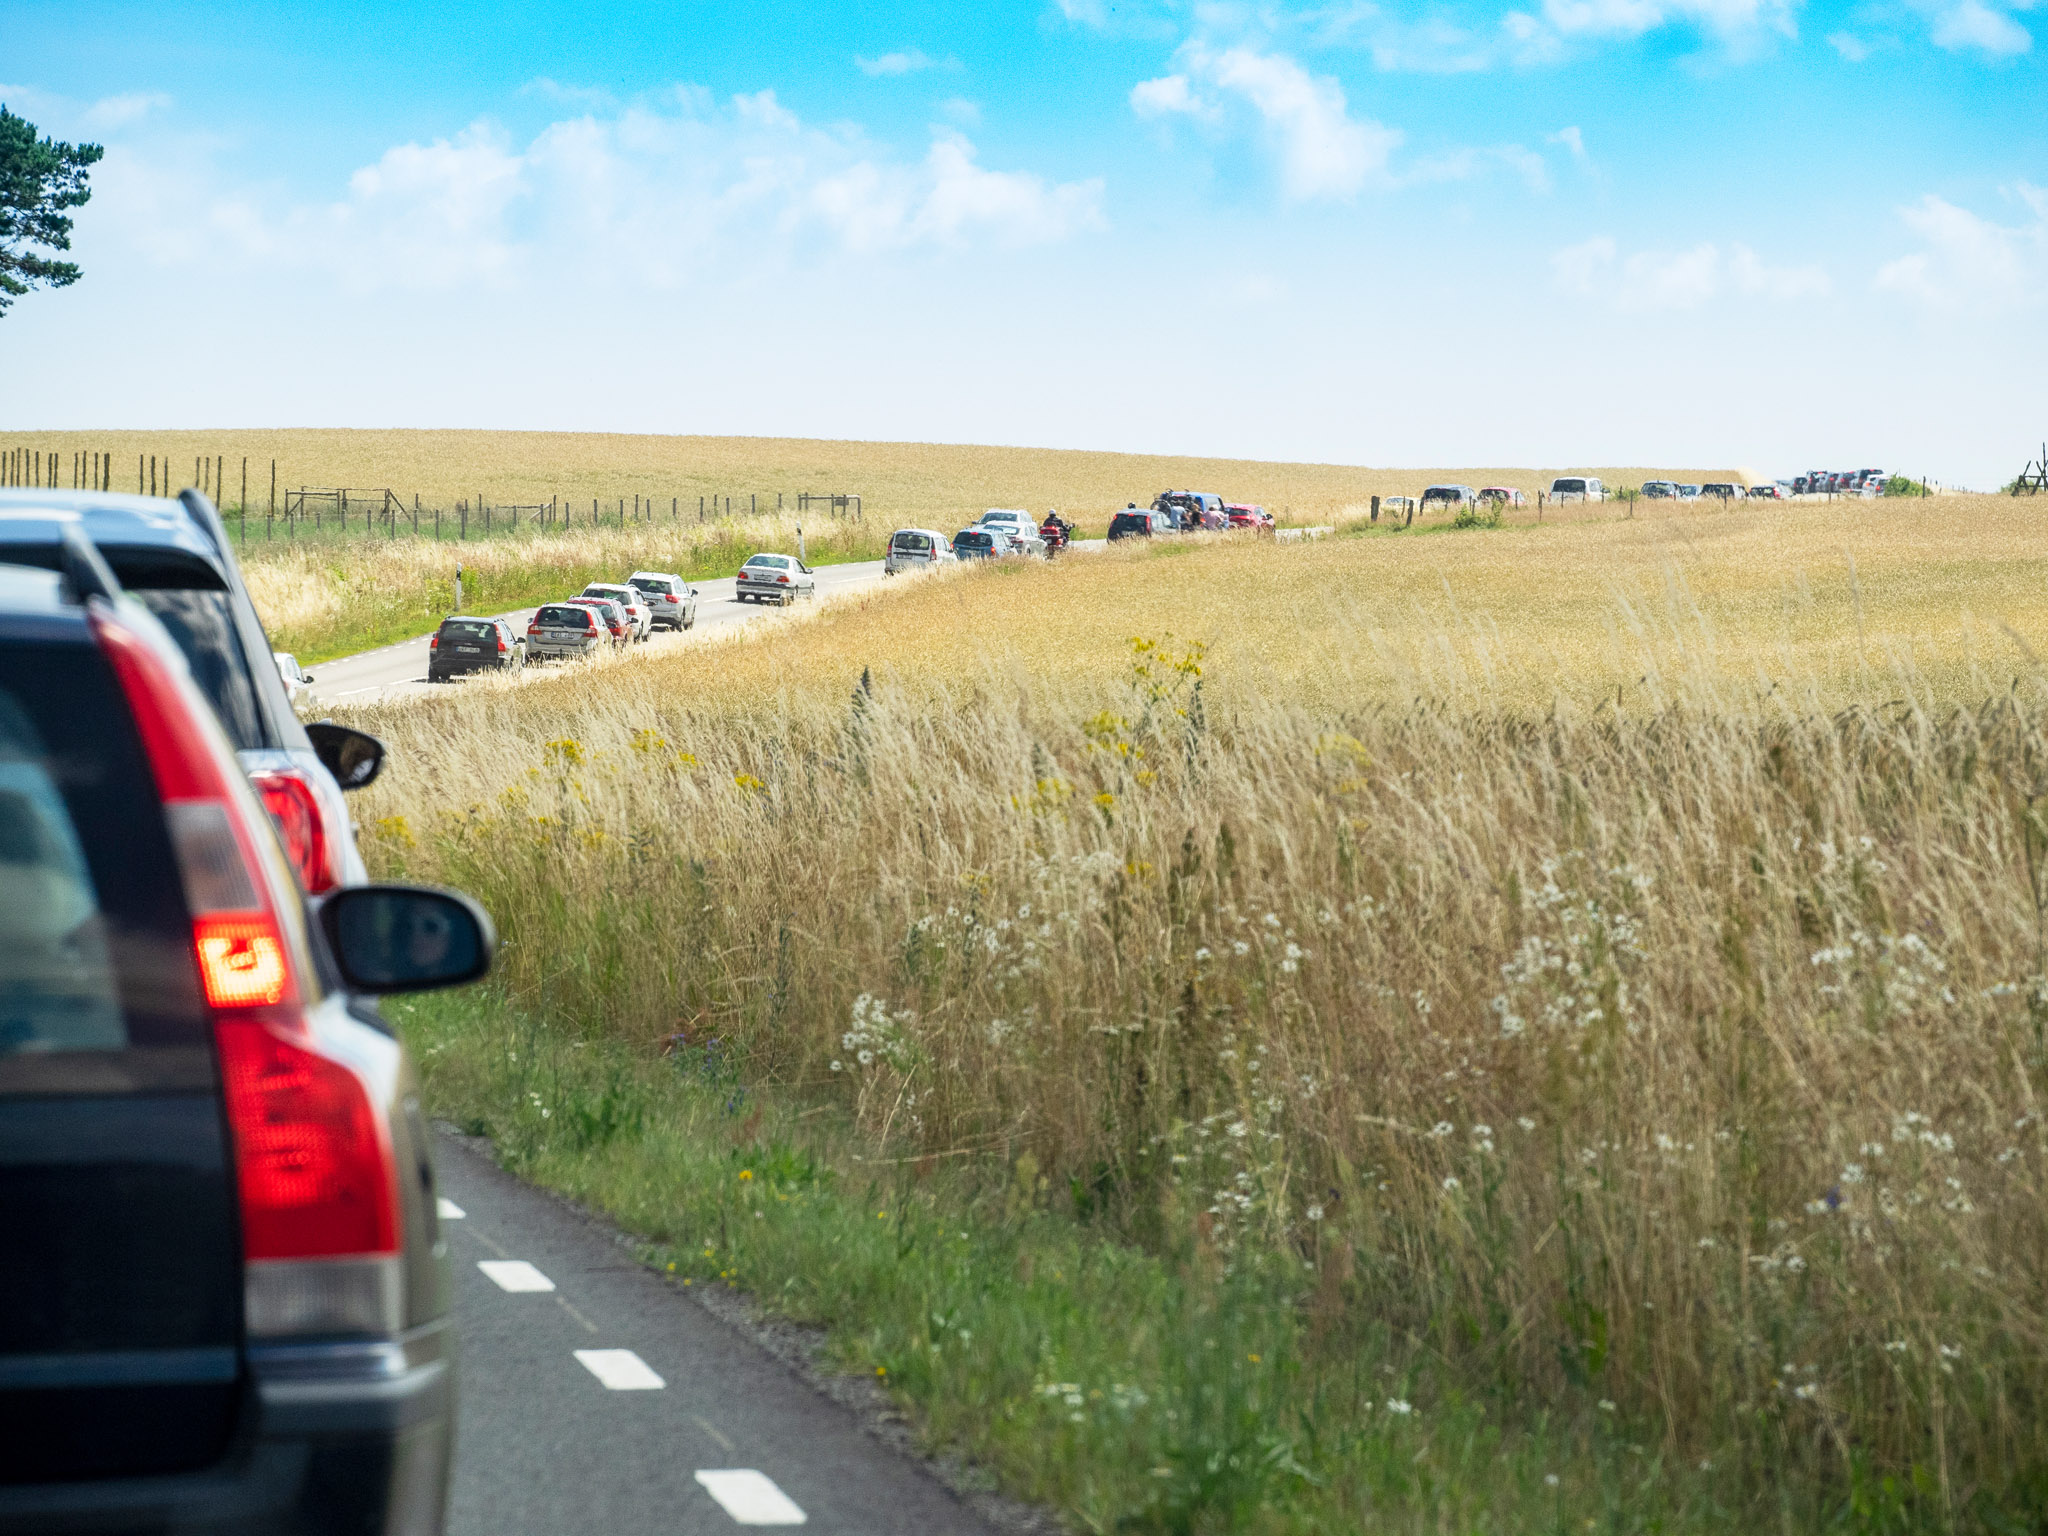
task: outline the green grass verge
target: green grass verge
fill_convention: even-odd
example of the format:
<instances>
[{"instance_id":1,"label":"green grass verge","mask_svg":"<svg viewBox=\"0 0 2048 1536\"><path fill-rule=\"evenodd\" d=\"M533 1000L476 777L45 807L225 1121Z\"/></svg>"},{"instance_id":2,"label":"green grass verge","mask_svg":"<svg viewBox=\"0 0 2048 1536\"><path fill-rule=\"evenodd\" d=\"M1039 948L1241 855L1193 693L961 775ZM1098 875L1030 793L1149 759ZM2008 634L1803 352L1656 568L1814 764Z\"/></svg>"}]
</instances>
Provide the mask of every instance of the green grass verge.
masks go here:
<instances>
[{"instance_id":1,"label":"green grass verge","mask_svg":"<svg viewBox=\"0 0 2048 1536\"><path fill-rule=\"evenodd\" d=\"M466 546L449 543L449 578L360 592L341 612L312 627L266 618L275 648L293 653L305 667L431 633L453 609L453 566ZM493 571L465 570L463 612L490 614L531 606L578 592L591 581L616 581L623 577L617 561L594 558L566 563L550 562ZM734 576L754 548L729 544L710 547L698 558L680 562L668 556L657 566L695 582ZM810 557L813 568L884 557L887 532L871 538L838 541L840 546Z\"/></svg>"},{"instance_id":2,"label":"green grass verge","mask_svg":"<svg viewBox=\"0 0 2048 1536\"><path fill-rule=\"evenodd\" d=\"M643 1241L645 1259L687 1285L739 1287L773 1311L828 1329L832 1354L848 1370L877 1375L917 1416L928 1443L969 1456L1014 1494L1055 1507L1077 1530L1187 1532L1705 1533L1757 1528L1756 1466L1679 1463L1611 1412L1529 1402L1510 1379L1486 1397L1444 1383L1430 1339L1361 1330L1340 1269L1272 1258L1233 1264L1211 1249L1147 1253L1092 1229L1085 1188L1050 1187L1027 1156L992 1177L945 1158L864 1164L832 1107L799 1105L740 1082L717 1040L673 1040L659 1056L520 1016L483 992L403 1002L390 1010L421 1061L431 1110L493 1140L511 1170L606 1212ZM1852 1474L1848 1499L1787 1483L1766 1526L1783 1531L1913 1531L1927 1492Z\"/></svg>"}]
</instances>

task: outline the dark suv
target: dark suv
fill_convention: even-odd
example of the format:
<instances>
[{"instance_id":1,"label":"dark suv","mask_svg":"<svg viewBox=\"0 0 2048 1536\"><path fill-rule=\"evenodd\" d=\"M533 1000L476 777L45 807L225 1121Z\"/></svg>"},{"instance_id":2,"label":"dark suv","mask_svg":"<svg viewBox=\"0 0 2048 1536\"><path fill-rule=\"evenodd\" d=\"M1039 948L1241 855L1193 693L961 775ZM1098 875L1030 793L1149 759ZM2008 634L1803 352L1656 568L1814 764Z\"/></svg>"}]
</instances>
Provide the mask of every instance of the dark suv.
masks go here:
<instances>
[{"instance_id":1,"label":"dark suv","mask_svg":"<svg viewBox=\"0 0 2048 1536\"><path fill-rule=\"evenodd\" d=\"M302 893L271 820L166 628L126 596L74 526L60 536L59 571L0 566L0 1532L405 1532L431 1536L442 1527L455 1391L447 1262L413 1068L367 997L459 982L483 974L493 944L487 919L467 898L426 889L354 885L313 900Z\"/></svg>"},{"instance_id":2,"label":"dark suv","mask_svg":"<svg viewBox=\"0 0 2048 1536\"><path fill-rule=\"evenodd\" d=\"M478 670L516 671L524 665L526 636L516 634L506 621L494 618L452 617L444 619L429 643L428 682L440 682Z\"/></svg>"},{"instance_id":3,"label":"dark suv","mask_svg":"<svg viewBox=\"0 0 2048 1536\"><path fill-rule=\"evenodd\" d=\"M1150 537L1172 526L1168 515L1155 510L1139 509L1133 505L1113 515L1107 533L1107 540L1113 542L1129 537Z\"/></svg>"}]
</instances>

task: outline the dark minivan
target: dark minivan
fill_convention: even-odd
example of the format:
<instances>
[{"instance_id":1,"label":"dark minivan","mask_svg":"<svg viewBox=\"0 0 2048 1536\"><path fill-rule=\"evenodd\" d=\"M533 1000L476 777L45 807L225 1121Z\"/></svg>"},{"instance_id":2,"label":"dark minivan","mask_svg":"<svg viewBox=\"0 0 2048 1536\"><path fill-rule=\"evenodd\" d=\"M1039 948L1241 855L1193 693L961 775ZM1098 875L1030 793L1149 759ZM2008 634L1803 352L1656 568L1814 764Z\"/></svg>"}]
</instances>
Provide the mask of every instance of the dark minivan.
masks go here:
<instances>
[{"instance_id":1,"label":"dark minivan","mask_svg":"<svg viewBox=\"0 0 2048 1536\"><path fill-rule=\"evenodd\" d=\"M0 1531L438 1533L445 1503L455 1397L447 1263L417 1086L407 1053L377 1017L370 996L461 982L483 974L494 942L482 912L454 893L357 884L307 898L264 807L172 636L114 578L76 527L61 531L58 572L0 564Z\"/></svg>"}]
</instances>

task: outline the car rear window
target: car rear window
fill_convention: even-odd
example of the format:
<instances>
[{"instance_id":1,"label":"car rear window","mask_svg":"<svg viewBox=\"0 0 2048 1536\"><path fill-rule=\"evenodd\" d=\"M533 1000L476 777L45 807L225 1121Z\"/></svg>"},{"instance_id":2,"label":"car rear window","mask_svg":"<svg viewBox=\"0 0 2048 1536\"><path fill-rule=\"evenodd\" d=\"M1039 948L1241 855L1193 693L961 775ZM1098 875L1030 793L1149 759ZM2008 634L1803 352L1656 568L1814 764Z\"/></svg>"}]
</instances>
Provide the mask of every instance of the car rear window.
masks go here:
<instances>
[{"instance_id":1,"label":"car rear window","mask_svg":"<svg viewBox=\"0 0 2048 1536\"><path fill-rule=\"evenodd\" d=\"M992 546L993 538L990 533L971 530L966 530L957 535L954 542L974 547Z\"/></svg>"},{"instance_id":2,"label":"car rear window","mask_svg":"<svg viewBox=\"0 0 2048 1536\"><path fill-rule=\"evenodd\" d=\"M248 662L236 632L227 591L144 587L131 593L160 620L184 655L195 682L211 704L237 750L263 749L274 745L265 728Z\"/></svg>"},{"instance_id":3,"label":"car rear window","mask_svg":"<svg viewBox=\"0 0 2048 1536\"><path fill-rule=\"evenodd\" d=\"M1561 478L1554 481L1552 489L1555 492L1584 492L1586 488L1586 480L1578 478Z\"/></svg>"},{"instance_id":4,"label":"car rear window","mask_svg":"<svg viewBox=\"0 0 2048 1536\"><path fill-rule=\"evenodd\" d=\"M120 1051L136 1047L197 1047L203 1051L208 1029L190 953L190 930L154 784L117 686L98 652L84 645L0 642L0 1091L22 1074L21 1059L61 1053Z\"/></svg>"},{"instance_id":5,"label":"car rear window","mask_svg":"<svg viewBox=\"0 0 2048 1536\"><path fill-rule=\"evenodd\" d=\"M590 610L566 605L545 605L536 612L535 623L543 627L565 627L577 629L588 629Z\"/></svg>"},{"instance_id":6,"label":"car rear window","mask_svg":"<svg viewBox=\"0 0 2048 1536\"><path fill-rule=\"evenodd\" d=\"M467 641L489 641L496 638L495 625L486 620L444 620L440 632L443 638Z\"/></svg>"},{"instance_id":7,"label":"car rear window","mask_svg":"<svg viewBox=\"0 0 2048 1536\"><path fill-rule=\"evenodd\" d=\"M631 586L643 593L652 593L662 595L673 595L673 585L670 581L647 578L637 578L631 582Z\"/></svg>"},{"instance_id":8,"label":"car rear window","mask_svg":"<svg viewBox=\"0 0 2048 1536\"><path fill-rule=\"evenodd\" d=\"M746 562L747 566L756 568L787 569L791 563L788 557L757 555Z\"/></svg>"},{"instance_id":9,"label":"car rear window","mask_svg":"<svg viewBox=\"0 0 2048 1536\"><path fill-rule=\"evenodd\" d=\"M892 540L892 544L895 549L923 552L930 549L931 541L927 535L912 533L897 533Z\"/></svg>"}]
</instances>

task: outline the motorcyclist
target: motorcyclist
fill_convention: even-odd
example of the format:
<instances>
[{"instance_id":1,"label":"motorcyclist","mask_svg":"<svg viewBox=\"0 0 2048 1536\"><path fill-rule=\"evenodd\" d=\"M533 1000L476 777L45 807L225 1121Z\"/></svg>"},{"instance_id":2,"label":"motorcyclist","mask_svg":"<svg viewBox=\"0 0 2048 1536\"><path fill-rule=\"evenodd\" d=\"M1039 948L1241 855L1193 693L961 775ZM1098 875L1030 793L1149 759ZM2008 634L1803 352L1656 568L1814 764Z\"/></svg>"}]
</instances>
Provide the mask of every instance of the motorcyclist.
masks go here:
<instances>
[{"instance_id":1,"label":"motorcyclist","mask_svg":"<svg viewBox=\"0 0 2048 1536\"><path fill-rule=\"evenodd\" d=\"M1070 541L1074 525L1060 517L1056 508L1049 508L1041 524L1041 535L1046 537L1048 544L1056 547L1063 546Z\"/></svg>"}]
</instances>

